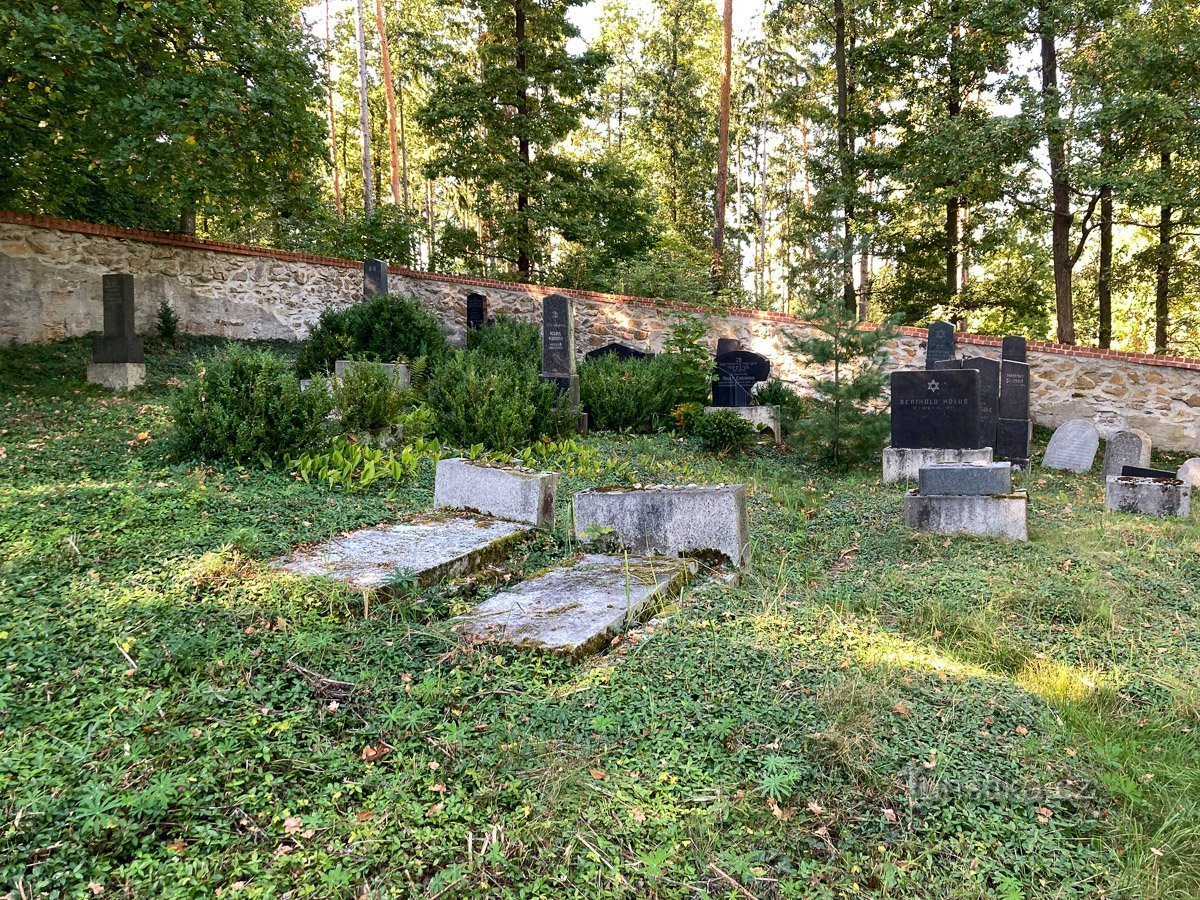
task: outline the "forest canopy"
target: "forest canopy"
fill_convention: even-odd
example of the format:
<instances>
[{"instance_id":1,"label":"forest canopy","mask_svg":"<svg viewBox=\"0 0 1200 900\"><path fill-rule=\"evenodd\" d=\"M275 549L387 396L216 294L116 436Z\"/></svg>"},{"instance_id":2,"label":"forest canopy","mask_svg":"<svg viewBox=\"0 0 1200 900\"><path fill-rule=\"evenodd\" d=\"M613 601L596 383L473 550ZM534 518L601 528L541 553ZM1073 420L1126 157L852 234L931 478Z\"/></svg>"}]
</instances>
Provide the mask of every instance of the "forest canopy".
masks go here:
<instances>
[{"instance_id":1,"label":"forest canopy","mask_svg":"<svg viewBox=\"0 0 1200 900\"><path fill-rule=\"evenodd\" d=\"M1200 8L1191 0L1082 0L772 1L753 34L732 34L731 0L603 0L587 42L574 25L576 0L325 0L306 6L290 0L162 0L144 2L11 0L0 9L0 208L357 257L369 255L436 270L803 313L835 297L865 320L897 315L911 325L944 317L965 329L1183 355L1200 353Z\"/></svg>"}]
</instances>

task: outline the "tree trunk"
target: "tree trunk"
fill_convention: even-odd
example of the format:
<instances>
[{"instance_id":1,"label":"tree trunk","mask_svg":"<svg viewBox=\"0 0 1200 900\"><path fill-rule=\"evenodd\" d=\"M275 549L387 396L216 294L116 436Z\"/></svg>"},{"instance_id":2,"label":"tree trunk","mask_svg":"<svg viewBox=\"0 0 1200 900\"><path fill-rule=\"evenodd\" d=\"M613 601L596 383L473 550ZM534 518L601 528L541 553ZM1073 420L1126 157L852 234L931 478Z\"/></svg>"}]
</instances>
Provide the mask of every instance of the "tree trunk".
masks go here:
<instances>
[{"instance_id":1,"label":"tree trunk","mask_svg":"<svg viewBox=\"0 0 1200 900\"><path fill-rule=\"evenodd\" d=\"M1100 244L1097 287L1098 303L1098 344L1101 349L1109 349L1111 345L1112 331L1111 308L1111 287L1113 224L1113 212L1112 189L1110 185L1102 185L1100 189Z\"/></svg>"},{"instance_id":2,"label":"tree trunk","mask_svg":"<svg viewBox=\"0 0 1200 900\"><path fill-rule=\"evenodd\" d=\"M853 149L849 118L849 70L847 48L847 20L845 0L834 0L836 101L837 107L837 141L843 212L843 239L841 269L844 309L850 316L856 313L853 265L854 243L854 203L853 199L854 175L851 155Z\"/></svg>"},{"instance_id":3,"label":"tree trunk","mask_svg":"<svg viewBox=\"0 0 1200 900\"><path fill-rule=\"evenodd\" d=\"M375 0L376 18L380 44L382 70L387 108L390 157L390 182L393 204L399 206L402 202L400 183L399 158L397 127L397 114L388 39L383 11L382 0Z\"/></svg>"},{"instance_id":4,"label":"tree trunk","mask_svg":"<svg viewBox=\"0 0 1200 900\"><path fill-rule=\"evenodd\" d=\"M516 103L518 122L518 146L521 165L517 194L517 205L519 221L518 272L527 281L531 271L531 259L530 248L531 238L528 214L528 179L531 166L526 75L527 67L525 40L526 18L522 0L515 0L516 67L519 73Z\"/></svg>"},{"instance_id":5,"label":"tree trunk","mask_svg":"<svg viewBox=\"0 0 1200 900\"><path fill-rule=\"evenodd\" d=\"M339 218L343 215L342 200L341 196L334 109L333 74L331 51L330 18L330 7L329 0L325 0L325 48L327 56L327 74L329 82L328 99L328 108L334 203L336 213Z\"/></svg>"},{"instance_id":6,"label":"tree trunk","mask_svg":"<svg viewBox=\"0 0 1200 900\"><path fill-rule=\"evenodd\" d=\"M362 156L364 212L370 217L374 207L370 131L367 90L367 72L363 0L356 0L356 37L357 45L359 104L360 108L359 122L362 141Z\"/></svg>"},{"instance_id":7,"label":"tree trunk","mask_svg":"<svg viewBox=\"0 0 1200 900\"><path fill-rule=\"evenodd\" d=\"M1061 116L1061 100L1059 92L1055 40L1055 30L1044 1L1039 6L1039 25L1041 49L1041 73L1043 108L1052 187L1052 253L1057 319L1057 339L1060 344L1075 344L1075 336L1072 291L1072 259L1070 243L1072 224L1069 175L1067 169L1065 128Z\"/></svg>"},{"instance_id":8,"label":"tree trunk","mask_svg":"<svg viewBox=\"0 0 1200 900\"><path fill-rule=\"evenodd\" d=\"M724 286L724 241L725 235L730 117L732 32L732 0L724 0L722 25L723 35L723 64L720 88L717 175L715 195L715 223L713 241L712 274L714 295Z\"/></svg>"},{"instance_id":9,"label":"tree trunk","mask_svg":"<svg viewBox=\"0 0 1200 900\"><path fill-rule=\"evenodd\" d=\"M1158 230L1159 242L1156 269L1155 315L1155 354L1166 354L1168 347L1169 299L1170 275L1173 261L1172 232L1173 224L1172 219L1173 207L1165 203L1160 209L1160 218ZM1171 176L1171 153L1163 152L1160 156L1160 172L1162 173L1164 185L1169 185Z\"/></svg>"},{"instance_id":10,"label":"tree trunk","mask_svg":"<svg viewBox=\"0 0 1200 900\"><path fill-rule=\"evenodd\" d=\"M958 184L953 180L949 186L954 193L946 201L944 226L945 232L945 267L947 300L952 303L959 292L959 261L961 206L964 199L956 192ZM947 116L952 128L962 109L962 89L957 68L960 23L957 3L951 5L951 17L949 33L947 103Z\"/></svg>"}]
</instances>

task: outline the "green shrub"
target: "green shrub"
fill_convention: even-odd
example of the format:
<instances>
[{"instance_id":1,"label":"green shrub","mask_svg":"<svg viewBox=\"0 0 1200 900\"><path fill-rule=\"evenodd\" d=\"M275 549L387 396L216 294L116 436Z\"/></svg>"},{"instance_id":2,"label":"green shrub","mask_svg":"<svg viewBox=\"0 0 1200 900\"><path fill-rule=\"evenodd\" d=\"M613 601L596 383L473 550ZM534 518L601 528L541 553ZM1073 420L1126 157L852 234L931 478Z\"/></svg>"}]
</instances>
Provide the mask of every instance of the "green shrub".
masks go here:
<instances>
[{"instance_id":1,"label":"green shrub","mask_svg":"<svg viewBox=\"0 0 1200 900\"><path fill-rule=\"evenodd\" d=\"M355 358L387 362L414 360L419 357L437 358L445 352L446 342L440 324L435 316L421 308L415 300L397 296L378 295L343 309L325 309L300 351L297 362L297 369L301 376L330 371L337 359Z\"/></svg>"},{"instance_id":2,"label":"green shrub","mask_svg":"<svg viewBox=\"0 0 1200 900\"><path fill-rule=\"evenodd\" d=\"M541 329L536 323L523 321L500 315L491 323L481 328L468 331L466 349L488 357L510 359L521 364L527 364L540 371L542 356Z\"/></svg>"},{"instance_id":3,"label":"green shrub","mask_svg":"<svg viewBox=\"0 0 1200 900\"><path fill-rule=\"evenodd\" d=\"M232 345L225 354L197 364L196 378L188 383L171 404L175 428L175 450L178 456L245 461L277 460L320 442L329 432L327 417L333 406L333 398L320 381L304 392L287 359L270 352Z\"/></svg>"},{"instance_id":4,"label":"green shrub","mask_svg":"<svg viewBox=\"0 0 1200 900\"><path fill-rule=\"evenodd\" d=\"M155 324L157 333L160 339L167 343L174 343L177 339L179 327L179 318L177 314L164 298L160 303Z\"/></svg>"},{"instance_id":5,"label":"green shrub","mask_svg":"<svg viewBox=\"0 0 1200 900\"><path fill-rule=\"evenodd\" d=\"M437 433L445 441L462 449L479 443L490 449L506 451L521 447L541 436L555 437L570 431L574 425L574 413L566 396L559 393L554 384L540 380L536 369L507 358L489 357L476 352L453 352L446 357L428 382L426 401L434 413Z\"/></svg>"},{"instance_id":6,"label":"green shrub","mask_svg":"<svg viewBox=\"0 0 1200 900\"><path fill-rule=\"evenodd\" d=\"M704 342L707 336L707 326L703 320L687 316L680 316L673 321L671 334L664 342L664 351L661 357L672 369L671 380L673 387L672 405L687 403L707 404L710 400L715 363L711 351Z\"/></svg>"},{"instance_id":7,"label":"green shrub","mask_svg":"<svg viewBox=\"0 0 1200 900\"><path fill-rule=\"evenodd\" d=\"M374 431L396 424L403 412L410 395L395 376L378 363L363 361L348 367L341 378L334 383L333 392L335 405L340 415L343 428L347 431Z\"/></svg>"},{"instance_id":8,"label":"green shrub","mask_svg":"<svg viewBox=\"0 0 1200 900\"><path fill-rule=\"evenodd\" d=\"M691 428L693 435L698 438L703 448L709 451L723 453L744 451L755 439L755 430L753 425L732 410L724 409L711 412L705 412L693 418Z\"/></svg>"},{"instance_id":9,"label":"green shrub","mask_svg":"<svg viewBox=\"0 0 1200 900\"><path fill-rule=\"evenodd\" d=\"M596 359L587 360L579 366L580 393L582 406L588 411L590 426L597 430L652 430L669 415L674 399L672 379L674 368L668 359L660 358L623 360L613 353Z\"/></svg>"},{"instance_id":10,"label":"green shrub","mask_svg":"<svg viewBox=\"0 0 1200 900\"><path fill-rule=\"evenodd\" d=\"M782 421L785 431L792 431L797 423L804 418L806 400L786 383L779 379L771 379L760 387L754 396L755 402L760 406L779 406Z\"/></svg>"}]
</instances>

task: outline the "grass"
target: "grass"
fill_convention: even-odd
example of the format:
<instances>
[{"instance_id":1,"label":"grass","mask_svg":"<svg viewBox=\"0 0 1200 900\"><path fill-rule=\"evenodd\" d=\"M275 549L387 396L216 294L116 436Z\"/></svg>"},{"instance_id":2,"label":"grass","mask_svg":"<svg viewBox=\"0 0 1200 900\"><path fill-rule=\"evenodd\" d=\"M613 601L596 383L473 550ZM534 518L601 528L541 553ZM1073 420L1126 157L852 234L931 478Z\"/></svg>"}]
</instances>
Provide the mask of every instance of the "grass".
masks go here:
<instances>
[{"instance_id":1,"label":"grass","mask_svg":"<svg viewBox=\"0 0 1200 900\"><path fill-rule=\"evenodd\" d=\"M666 437L591 437L587 444L647 481L741 480L749 485L755 559L738 587L710 578L658 619L580 665L534 654L461 645L445 622L504 583L571 556L576 547L562 525L482 575L364 610L362 599L321 580L279 576L265 562L290 546L429 507L431 467L397 491L328 492L286 473L179 463L165 456L167 398L194 358L220 343L190 341L179 348L149 347L150 385L126 397L108 396L82 382L87 350L83 341L0 352L0 897L140 896L447 897L1192 897L1200 895L1200 692L1196 691L1200 533L1196 524L1103 513L1100 478L1033 471L1030 543L1019 545L913 534L898 525L902 491L879 486L873 471L838 477L771 450L719 460ZM568 492L604 481L601 475L564 477L559 522L567 521Z\"/></svg>"}]
</instances>

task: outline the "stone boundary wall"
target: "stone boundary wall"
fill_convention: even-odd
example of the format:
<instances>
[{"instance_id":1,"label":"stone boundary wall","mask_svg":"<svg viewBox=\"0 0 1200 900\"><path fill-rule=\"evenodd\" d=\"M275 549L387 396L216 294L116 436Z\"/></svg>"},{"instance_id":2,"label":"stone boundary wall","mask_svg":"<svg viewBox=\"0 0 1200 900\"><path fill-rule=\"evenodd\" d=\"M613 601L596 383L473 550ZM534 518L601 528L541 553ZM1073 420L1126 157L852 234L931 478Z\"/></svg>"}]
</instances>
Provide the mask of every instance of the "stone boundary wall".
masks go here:
<instances>
[{"instance_id":1,"label":"stone boundary wall","mask_svg":"<svg viewBox=\"0 0 1200 900\"><path fill-rule=\"evenodd\" d=\"M179 315L183 331L236 338L301 339L324 307L350 304L361 296L362 275L360 262L202 240L179 235L101 225L0 211L0 344L44 342L102 329L101 276L109 272L131 272L136 276L137 328L150 330L160 301L166 300ZM440 318L452 342L461 343L466 333L466 294L477 291L488 297L489 313L539 321L541 298L557 291L576 298L576 342L580 354L614 340L653 352L659 350L675 315L704 317L711 338L732 337L772 360L775 374L806 390L815 373L785 350L787 334L803 335L811 329L799 318L771 312L735 309L719 316L682 303L391 268L391 290L412 295ZM1032 415L1037 424L1055 426L1071 418L1091 418L1105 435L1122 426L1145 430L1158 448L1200 453L1200 359L1106 351L1032 341L1027 345L1032 372ZM925 329L901 328L890 347L889 369L919 368L924 362ZM959 334L958 356L999 356L1001 338Z\"/></svg>"}]
</instances>

